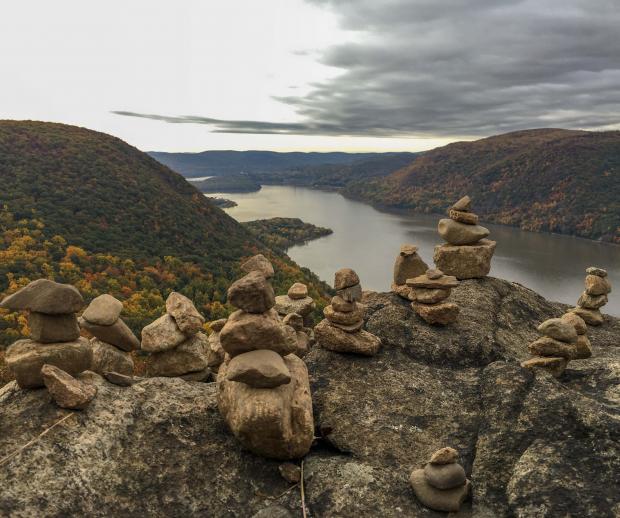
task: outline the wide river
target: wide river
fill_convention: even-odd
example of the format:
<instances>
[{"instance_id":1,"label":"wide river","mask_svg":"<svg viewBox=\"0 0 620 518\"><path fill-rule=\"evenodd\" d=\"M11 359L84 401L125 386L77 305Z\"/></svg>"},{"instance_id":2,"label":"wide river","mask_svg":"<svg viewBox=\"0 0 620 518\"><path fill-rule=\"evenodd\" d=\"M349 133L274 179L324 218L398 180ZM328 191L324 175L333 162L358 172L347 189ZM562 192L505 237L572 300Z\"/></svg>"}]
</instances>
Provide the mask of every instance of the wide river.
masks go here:
<instances>
[{"instance_id":1,"label":"wide river","mask_svg":"<svg viewBox=\"0 0 620 518\"><path fill-rule=\"evenodd\" d=\"M442 242L436 229L439 216L384 212L363 203L347 199L337 193L287 186L264 186L260 191L251 193L217 194L237 202L238 206L225 211L240 222L273 217L297 217L306 222L333 229L333 234L289 249L288 255L299 264L307 267L331 284L334 272L341 267L351 267L359 273L364 289L387 291L391 287L393 263L402 243L410 243L418 246L420 255L431 266L434 246ZM517 282L534 290L549 299L574 304L584 287L585 268L594 265L607 269L615 291L610 294L609 302L603 309L604 313L620 316L620 247L572 237L523 231L514 228L481 223L492 231L489 238L498 241L490 275Z\"/></svg>"}]
</instances>

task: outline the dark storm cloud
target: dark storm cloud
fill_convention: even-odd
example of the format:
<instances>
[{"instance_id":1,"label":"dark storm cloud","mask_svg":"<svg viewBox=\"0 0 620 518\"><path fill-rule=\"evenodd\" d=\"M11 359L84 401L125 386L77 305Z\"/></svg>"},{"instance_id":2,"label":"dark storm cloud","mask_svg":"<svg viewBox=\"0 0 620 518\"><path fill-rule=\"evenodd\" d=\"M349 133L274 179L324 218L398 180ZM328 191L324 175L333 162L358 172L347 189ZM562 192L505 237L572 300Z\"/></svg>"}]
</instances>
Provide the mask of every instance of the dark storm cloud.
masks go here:
<instances>
[{"instance_id":1,"label":"dark storm cloud","mask_svg":"<svg viewBox=\"0 0 620 518\"><path fill-rule=\"evenodd\" d=\"M141 116L179 123L204 123L221 132L341 135L422 136L483 135L533 127L602 128L620 124L620 4L615 0L307 0L335 12L343 28L354 32L354 40L327 49L320 58L323 63L340 69L341 73L334 79L315 85L308 95L279 98L283 102L293 105L303 122L290 124L250 121L230 121L196 117Z\"/></svg>"}]
</instances>

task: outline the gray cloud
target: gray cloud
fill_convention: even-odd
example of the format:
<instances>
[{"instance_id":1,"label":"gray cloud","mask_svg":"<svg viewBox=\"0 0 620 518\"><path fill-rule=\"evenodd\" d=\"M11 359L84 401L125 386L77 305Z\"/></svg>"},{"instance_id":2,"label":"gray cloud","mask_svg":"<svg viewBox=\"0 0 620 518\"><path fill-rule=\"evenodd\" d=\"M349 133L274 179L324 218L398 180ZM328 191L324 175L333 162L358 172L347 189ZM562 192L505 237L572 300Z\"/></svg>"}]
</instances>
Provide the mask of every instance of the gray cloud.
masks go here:
<instances>
[{"instance_id":1,"label":"gray cloud","mask_svg":"<svg viewBox=\"0 0 620 518\"><path fill-rule=\"evenodd\" d=\"M215 132L265 133L322 135L427 136L476 136L534 127L556 127L597 129L620 128L620 9L615 0L306 0L335 12L343 28L357 32L356 42L346 42L328 49L322 54L321 62L343 70L335 79L314 85L309 95L278 98L296 109L302 122L289 124L254 121L233 121L190 116L174 117L115 112L177 123L198 123L210 125Z\"/></svg>"}]
</instances>

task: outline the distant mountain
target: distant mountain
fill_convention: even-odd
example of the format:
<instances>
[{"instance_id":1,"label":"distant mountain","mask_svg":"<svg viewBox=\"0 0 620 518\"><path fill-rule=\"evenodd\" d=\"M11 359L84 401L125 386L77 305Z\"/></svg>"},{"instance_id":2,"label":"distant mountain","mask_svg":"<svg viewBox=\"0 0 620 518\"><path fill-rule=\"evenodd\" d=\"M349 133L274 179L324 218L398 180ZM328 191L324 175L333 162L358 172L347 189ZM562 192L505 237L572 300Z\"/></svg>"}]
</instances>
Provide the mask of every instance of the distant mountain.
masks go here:
<instances>
[{"instance_id":1,"label":"distant mountain","mask_svg":"<svg viewBox=\"0 0 620 518\"><path fill-rule=\"evenodd\" d=\"M389 207L408 208L418 212L443 213L452 203L466 193L474 199L474 208L484 221L516 226L526 230L555 232L611 242L620 243L620 131L594 132L554 129L535 129L504 134L470 142L458 142L423 153L414 162L387 176L367 181L350 182L343 191L346 195Z\"/></svg>"}]
</instances>

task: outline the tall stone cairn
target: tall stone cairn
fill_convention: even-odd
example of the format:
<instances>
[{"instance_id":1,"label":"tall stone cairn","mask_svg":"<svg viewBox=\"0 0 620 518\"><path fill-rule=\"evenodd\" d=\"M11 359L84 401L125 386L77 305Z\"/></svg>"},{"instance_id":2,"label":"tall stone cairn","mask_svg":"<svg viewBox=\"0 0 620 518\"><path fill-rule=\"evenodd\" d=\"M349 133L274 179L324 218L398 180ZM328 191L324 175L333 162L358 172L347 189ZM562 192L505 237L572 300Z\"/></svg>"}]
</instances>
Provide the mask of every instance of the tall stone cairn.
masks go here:
<instances>
[{"instance_id":1,"label":"tall stone cairn","mask_svg":"<svg viewBox=\"0 0 620 518\"><path fill-rule=\"evenodd\" d=\"M291 459L302 457L309 451L314 437L314 427L312 403L307 369L304 362L294 353L298 345L295 329L281 321L275 308L275 293L268 279L273 275L273 267L261 259L254 257L242 265L242 270L249 271L246 275L232 284L228 291L228 301L239 309L231 314L219 333L219 341L225 355L217 373L219 410L230 429L244 447L257 454L268 458Z\"/></svg>"},{"instance_id":2,"label":"tall stone cairn","mask_svg":"<svg viewBox=\"0 0 620 518\"><path fill-rule=\"evenodd\" d=\"M21 388L34 388L43 387L45 383L41 370L44 365L57 367L70 375L76 375L90 368L93 356L88 340L80 336L80 330L76 314L83 305L83 298L75 287L45 279L39 279L7 297L0 303L0 307L14 311L25 310L29 311L28 322L32 338L15 341L6 351L5 362Z\"/></svg>"},{"instance_id":3,"label":"tall stone cairn","mask_svg":"<svg viewBox=\"0 0 620 518\"><path fill-rule=\"evenodd\" d=\"M438 233L448 243L441 245L436 245L434 253L434 261L438 269L449 275L462 279L479 278L488 275L491 267L491 262L497 242L485 239L490 233L487 228L478 225L478 216L471 211L471 200L469 196L465 196L455 203L448 211L449 218L441 219L438 224Z\"/></svg>"},{"instance_id":4,"label":"tall stone cairn","mask_svg":"<svg viewBox=\"0 0 620 518\"><path fill-rule=\"evenodd\" d=\"M364 306L359 303L362 298L362 291L359 278L355 271L349 268L344 268L336 272L334 285L337 295L331 299L331 304L325 307L324 312L325 318L314 329L317 342L321 347L332 351L344 353L353 353L371 356L377 354L382 341L376 336L362 329L364 322Z\"/></svg>"},{"instance_id":5,"label":"tall stone cairn","mask_svg":"<svg viewBox=\"0 0 620 518\"><path fill-rule=\"evenodd\" d=\"M412 289L406 283L407 279L413 278L422 275L428 270L428 266L417 253L418 247L411 244L403 244L400 249L400 252L395 261L393 272L393 282L391 288L392 291L403 298L413 301Z\"/></svg>"},{"instance_id":6,"label":"tall stone cairn","mask_svg":"<svg viewBox=\"0 0 620 518\"><path fill-rule=\"evenodd\" d=\"M440 325L447 325L455 322L459 313L459 308L457 304L445 300L450 296L452 288L458 286L459 282L454 276L447 276L441 270L433 269L428 269L425 274L407 280L406 284L410 289L411 305L413 310L423 319L429 324Z\"/></svg>"},{"instance_id":7,"label":"tall stone cairn","mask_svg":"<svg viewBox=\"0 0 620 518\"><path fill-rule=\"evenodd\" d=\"M585 288L578 300L577 306L571 311L578 315L589 325L596 326L601 325L604 321L600 308L607 304L608 300L608 295L611 291L611 284L609 281L607 271L597 267L590 267L586 269Z\"/></svg>"},{"instance_id":8,"label":"tall stone cairn","mask_svg":"<svg viewBox=\"0 0 620 518\"><path fill-rule=\"evenodd\" d=\"M146 372L148 377L179 377L188 381L207 381L212 374L207 362L209 347L207 336L201 332L205 319L196 309L192 301L180 293L172 292L166 300L166 313L143 329L141 349L150 353L146 362Z\"/></svg>"}]
</instances>

